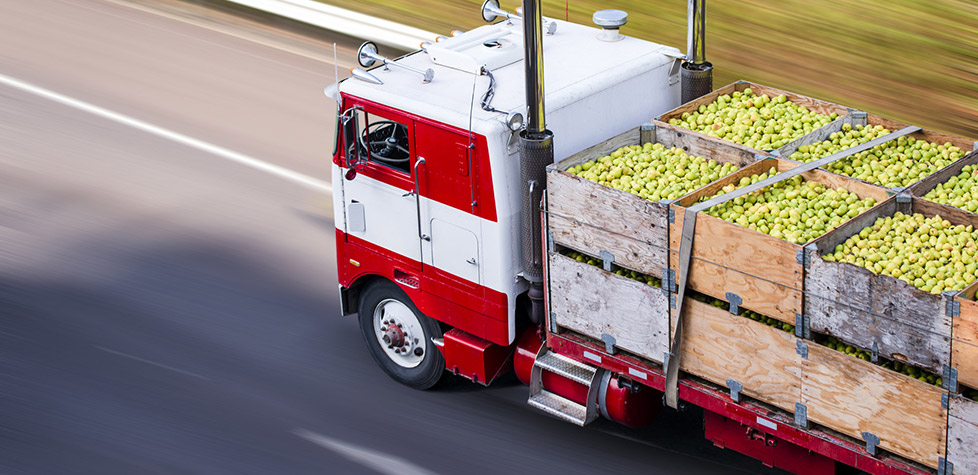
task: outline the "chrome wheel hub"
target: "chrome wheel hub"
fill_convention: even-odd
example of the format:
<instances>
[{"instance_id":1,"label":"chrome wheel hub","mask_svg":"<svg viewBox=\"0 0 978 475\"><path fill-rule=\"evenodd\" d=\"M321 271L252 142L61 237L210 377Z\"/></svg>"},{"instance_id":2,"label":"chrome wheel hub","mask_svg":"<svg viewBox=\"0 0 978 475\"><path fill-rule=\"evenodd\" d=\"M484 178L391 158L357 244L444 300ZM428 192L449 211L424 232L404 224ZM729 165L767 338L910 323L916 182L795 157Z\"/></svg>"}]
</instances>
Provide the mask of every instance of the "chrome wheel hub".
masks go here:
<instances>
[{"instance_id":1,"label":"chrome wheel hub","mask_svg":"<svg viewBox=\"0 0 978 475\"><path fill-rule=\"evenodd\" d=\"M405 368L414 368L421 364L427 350L423 329L420 322L412 310L403 303L395 299L385 299L376 306L373 313L373 326L379 343L387 356L398 365Z\"/></svg>"}]
</instances>

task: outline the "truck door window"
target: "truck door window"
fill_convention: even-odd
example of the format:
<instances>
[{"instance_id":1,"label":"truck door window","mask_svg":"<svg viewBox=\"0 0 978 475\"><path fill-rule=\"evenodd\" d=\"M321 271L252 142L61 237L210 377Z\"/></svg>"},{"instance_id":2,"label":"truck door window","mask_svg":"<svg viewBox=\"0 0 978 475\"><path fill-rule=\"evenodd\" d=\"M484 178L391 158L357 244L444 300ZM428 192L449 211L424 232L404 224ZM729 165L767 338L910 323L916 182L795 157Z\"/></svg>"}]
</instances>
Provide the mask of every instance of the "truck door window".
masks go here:
<instances>
[{"instance_id":1,"label":"truck door window","mask_svg":"<svg viewBox=\"0 0 978 475\"><path fill-rule=\"evenodd\" d=\"M403 123L385 118L376 114L364 113L364 118L358 122L361 128L357 136L361 149L361 157L378 164L410 174L410 135L408 126Z\"/></svg>"}]
</instances>

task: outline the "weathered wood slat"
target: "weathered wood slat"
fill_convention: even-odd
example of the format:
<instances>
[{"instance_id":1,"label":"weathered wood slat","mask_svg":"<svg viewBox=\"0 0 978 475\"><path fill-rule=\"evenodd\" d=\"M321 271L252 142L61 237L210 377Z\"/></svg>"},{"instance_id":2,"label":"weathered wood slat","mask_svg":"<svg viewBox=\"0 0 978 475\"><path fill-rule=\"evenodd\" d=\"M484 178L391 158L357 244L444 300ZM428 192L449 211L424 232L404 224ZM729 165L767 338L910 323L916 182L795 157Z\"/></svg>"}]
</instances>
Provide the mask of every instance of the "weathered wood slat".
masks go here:
<instances>
[{"instance_id":1,"label":"weathered wood slat","mask_svg":"<svg viewBox=\"0 0 978 475\"><path fill-rule=\"evenodd\" d=\"M978 451L975 444L978 439L978 402L973 401L959 396L950 398L949 405L948 436L947 447L947 460L953 463L953 473L958 474L962 473L971 474L978 473Z\"/></svg>"},{"instance_id":2,"label":"weathered wood slat","mask_svg":"<svg viewBox=\"0 0 978 475\"><path fill-rule=\"evenodd\" d=\"M661 276L668 263L667 241L668 217L668 208L664 205L560 171L555 170L548 173L548 208L551 232L558 244L595 256L603 250L614 253L618 265L651 275Z\"/></svg>"},{"instance_id":3,"label":"weathered wood slat","mask_svg":"<svg viewBox=\"0 0 978 475\"><path fill-rule=\"evenodd\" d=\"M836 336L850 344L869 351L876 347L880 355L914 364L941 373L944 366L951 364L952 318L946 313L947 297L926 292L890 276L873 274L870 270L850 264L823 261L819 256L828 252L865 227L870 226L880 217L891 216L897 211L908 213L920 212L930 217L938 213L953 223L978 225L978 216L914 197L910 203L899 203L894 196L815 241L814 246L818 252L809 254L810 267L805 276L805 313L810 319L812 330Z\"/></svg>"},{"instance_id":4,"label":"weathered wood slat","mask_svg":"<svg viewBox=\"0 0 978 475\"><path fill-rule=\"evenodd\" d=\"M749 319L733 315L726 311L698 301L687 298L684 305L686 314L680 366L682 370L720 385L727 386L726 379L734 379L742 385L744 394L792 412L801 395L801 357L795 352L795 336ZM675 316L672 320L674 326L676 320Z\"/></svg>"},{"instance_id":5,"label":"weathered wood slat","mask_svg":"<svg viewBox=\"0 0 978 475\"><path fill-rule=\"evenodd\" d=\"M602 229L597 229L574 220L553 214L549 218L549 228L553 235L554 244L579 251L600 259L600 250L607 250L614 255L614 263L619 266L661 278L663 271L667 266L668 252L666 248L660 245L641 241L608 232Z\"/></svg>"},{"instance_id":6,"label":"weathered wood slat","mask_svg":"<svg viewBox=\"0 0 978 475\"><path fill-rule=\"evenodd\" d=\"M791 324L795 324L795 314L802 306L803 293L801 289L788 287L732 269L693 257L690 262L690 269L687 284L688 288L722 300L727 300L726 292L736 293L743 301L741 306L759 313ZM678 252L670 252L670 266L678 276ZM707 292L713 288L716 292Z\"/></svg>"},{"instance_id":7,"label":"weathered wood slat","mask_svg":"<svg viewBox=\"0 0 978 475\"><path fill-rule=\"evenodd\" d=\"M975 300L975 295L978 288L978 281L967 288L955 297L960 310L959 317L952 318L952 354L951 359L953 367L958 370L958 382L972 388L978 388L978 304ZM978 425L978 418L974 418L973 422Z\"/></svg>"},{"instance_id":8,"label":"weathered wood slat","mask_svg":"<svg viewBox=\"0 0 978 475\"><path fill-rule=\"evenodd\" d=\"M875 347L881 356L906 362L940 373L945 365L949 364L950 318L943 316L944 302L941 296L922 291L894 278L884 278L858 266L824 261L816 257L807 271L805 282L805 314L810 318L811 331L835 336L854 346L871 352Z\"/></svg>"},{"instance_id":9,"label":"weathered wood slat","mask_svg":"<svg viewBox=\"0 0 978 475\"><path fill-rule=\"evenodd\" d=\"M656 126L656 138L659 143L667 144L671 147L681 148L690 155L706 157L724 163L732 163L741 168L758 160L759 156L755 150L729 142L721 141L715 138L696 133L691 135L688 130L670 126L665 127Z\"/></svg>"},{"instance_id":10,"label":"weathered wood slat","mask_svg":"<svg viewBox=\"0 0 978 475\"><path fill-rule=\"evenodd\" d=\"M802 403L806 405L808 419L861 440L863 431L880 437L880 447L930 467L937 467L938 458L945 455L948 411L941 406L942 394L946 392L939 388L822 346L811 344L808 349L808 358L802 360Z\"/></svg>"},{"instance_id":11,"label":"weathered wood slat","mask_svg":"<svg viewBox=\"0 0 978 475\"><path fill-rule=\"evenodd\" d=\"M668 349L669 313L669 298L659 289L594 267L559 254L551 253L549 275L551 291L550 295L553 317L559 326L570 329L600 341L604 333L615 337L617 347L659 363Z\"/></svg>"},{"instance_id":12,"label":"weathered wood slat","mask_svg":"<svg viewBox=\"0 0 978 475\"><path fill-rule=\"evenodd\" d=\"M796 262L793 244L701 213L698 217L693 241L692 256L687 281L688 288L723 300L728 300L727 293L734 293L742 299L742 306L771 317L794 324L795 314L801 311L802 282L803 278L801 265ZM682 234L684 208L676 206L675 214L678 219L670 228L670 247L674 257L670 261L671 266L678 276L678 252Z\"/></svg>"}]
</instances>

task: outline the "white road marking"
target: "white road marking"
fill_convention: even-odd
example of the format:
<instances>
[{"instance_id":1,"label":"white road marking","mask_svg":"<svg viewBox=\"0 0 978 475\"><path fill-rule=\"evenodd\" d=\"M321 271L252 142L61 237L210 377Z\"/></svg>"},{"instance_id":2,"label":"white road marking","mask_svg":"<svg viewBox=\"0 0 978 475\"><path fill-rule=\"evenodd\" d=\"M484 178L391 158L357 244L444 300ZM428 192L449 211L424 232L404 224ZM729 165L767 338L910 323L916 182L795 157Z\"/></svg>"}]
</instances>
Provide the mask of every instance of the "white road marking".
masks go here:
<instances>
[{"instance_id":1,"label":"white road marking","mask_svg":"<svg viewBox=\"0 0 978 475\"><path fill-rule=\"evenodd\" d=\"M151 365L172 371L189 376L204 380L210 380L207 377L188 371L177 368L167 365L142 358L115 350L96 345L92 345L98 349L108 353L120 356Z\"/></svg>"},{"instance_id":2,"label":"white road marking","mask_svg":"<svg viewBox=\"0 0 978 475\"><path fill-rule=\"evenodd\" d=\"M435 475L435 473L418 466L401 458L393 456L328 437L303 429L298 428L291 431L297 436L328 449L348 459L385 475Z\"/></svg>"},{"instance_id":3,"label":"white road marking","mask_svg":"<svg viewBox=\"0 0 978 475\"><path fill-rule=\"evenodd\" d=\"M319 191L332 192L332 188L330 183L252 157L139 120L89 103L69 97L0 73L0 83L103 118L191 147L288 180Z\"/></svg>"}]
</instances>

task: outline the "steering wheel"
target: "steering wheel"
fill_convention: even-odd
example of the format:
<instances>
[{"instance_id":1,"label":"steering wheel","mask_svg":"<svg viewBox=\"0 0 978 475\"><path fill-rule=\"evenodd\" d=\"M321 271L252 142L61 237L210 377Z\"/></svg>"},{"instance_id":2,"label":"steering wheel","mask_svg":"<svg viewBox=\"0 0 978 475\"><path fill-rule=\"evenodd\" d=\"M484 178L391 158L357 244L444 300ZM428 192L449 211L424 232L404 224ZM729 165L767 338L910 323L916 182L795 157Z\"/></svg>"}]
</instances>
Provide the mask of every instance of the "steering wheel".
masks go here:
<instances>
[{"instance_id":1,"label":"steering wheel","mask_svg":"<svg viewBox=\"0 0 978 475\"><path fill-rule=\"evenodd\" d=\"M360 140L360 146L369 151L370 159L392 164L403 164L408 162L410 158L410 153L408 149L408 130L406 125L397 122L386 120L381 120L369 124L364 130Z\"/></svg>"}]
</instances>

